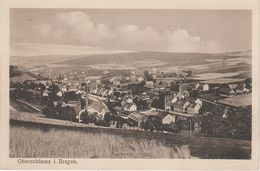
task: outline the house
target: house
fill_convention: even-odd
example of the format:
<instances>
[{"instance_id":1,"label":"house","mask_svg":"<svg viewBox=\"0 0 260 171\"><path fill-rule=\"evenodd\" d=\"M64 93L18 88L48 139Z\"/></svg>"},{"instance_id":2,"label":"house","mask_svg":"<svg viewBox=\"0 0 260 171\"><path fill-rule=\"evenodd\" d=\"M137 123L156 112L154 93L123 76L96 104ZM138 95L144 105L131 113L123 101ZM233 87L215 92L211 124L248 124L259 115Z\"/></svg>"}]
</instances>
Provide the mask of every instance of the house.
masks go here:
<instances>
[{"instance_id":1,"label":"house","mask_svg":"<svg viewBox=\"0 0 260 171\"><path fill-rule=\"evenodd\" d=\"M158 77L156 73L151 73L152 78L155 79Z\"/></svg>"},{"instance_id":2,"label":"house","mask_svg":"<svg viewBox=\"0 0 260 171\"><path fill-rule=\"evenodd\" d=\"M200 110L202 107L202 101L199 99L196 100L192 103L188 105L186 111L188 114L193 114L191 115L198 114L199 114Z\"/></svg>"},{"instance_id":3,"label":"house","mask_svg":"<svg viewBox=\"0 0 260 171\"><path fill-rule=\"evenodd\" d=\"M192 103L188 106L187 107L186 112L189 114L195 114L194 109L196 104L194 103Z\"/></svg>"},{"instance_id":4,"label":"house","mask_svg":"<svg viewBox=\"0 0 260 171\"><path fill-rule=\"evenodd\" d=\"M102 88L97 88L96 94L99 95L101 94L102 90Z\"/></svg>"},{"instance_id":5,"label":"house","mask_svg":"<svg viewBox=\"0 0 260 171\"><path fill-rule=\"evenodd\" d=\"M145 79L141 76L137 76L136 81L140 82L144 80Z\"/></svg>"},{"instance_id":6,"label":"house","mask_svg":"<svg viewBox=\"0 0 260 171\"><path fill-rule=\"evenodd\" d=\"M163 124L170 124L176 122L176 116L168 114L164 117L163 116L162 123Z\"/></svg>"},{"instance_id":7,"label":"house","mask_svg":"<svg viewBox=\"0 0 260 171\"><path fill-rule=\"evenodd\" d=\"M96 113L102 118L104 118L105 114L108 112L105 106L101 103L95 100L94 100L89 104L87 109L88 113Z\"/></svg>"},{"instance_id":8,"label":"house","mask_svg":"<svg viewBox=\"0 0 260 171\"><path fill-rule=\"evenodd\" d=\"M102 93L101 95L104 97L108 96L108 94L109 90L107 89L105 89Z\"/></svg>"},{"instance_id":9,"label":"house","mask_svg":"<svg viewBox=\"0 0 260 171\"><path fill-rule=\"evenodd\" d=\"M114 89L111 88L108 92L108 96L110 96L114 93Z\"/></svg>"},{"instance_id":10,"label":"house","mask_svg":"<svg viewBox=\"0 0 260 171\"><path fill-rule=\"evenodd\" d=\"M49 96L49 92L46 88L46 90L44 90L42 96L47 96L45 97Z\"/></svg>"},{"instance_id":11,"label":"house","mask_svg":"<svg viewBox=\"0 0 260 171\"><path fill-rule=\"evenodd\" d=\"M179 78L175 77L167 77L165 78L155 78L155 84L156 86L161 85L169 85L173 82L175 82L179 80Z\"/></svg>"},{"instance_id":12,"label":"house","mask_svg":"<svg viewBox=\"0 0 260 171\"><path fill-rule=\"evenodd\" d=\"M184 91L188 91L188 92L194 89L194 84L192 83L181 83L183 84L179 84L179 93L183 93Z\"/></svg>"},{"instance_id":13,"label":"house","mask_svg":"<svg viewBox=\"0 0 260 171\"><path fill-rule=\"evenodd\" d=\"M205 84L199 84L198 90L205 91L203 92L208 91L209 91L209 86L206 82ZM196 87L197 89L197 84Z\"/></svg>"},{"instance_id":14,"label":"house","mask_svg":"<svg viewBox=\"0 0 260 171\"><path fill-rule=\"evenodd\" d=\"M219 93L222 93L226 95L233 95L235 92L235 90L243 85L245 81L245 79L226 78L225 78L216 78L218 79L213 79L200 82L203 84L208 84L208 90L211 91L215 91L216 93L216 89L213 88L217 88L219 91Z\"/></svg>"},{"instance_id":15,"label":"house","mask_svg":"<svg viewBox=\"0 0 260 171\"><path fill-rule=\"evenodd\" d=\"M104 96L104 92L106 91L106 88L101 88L99 95L102 96Z\"/></svg>"},{"instance_id":16,"label":"house","mask_svg":"<svg viewBox=\"0 0 260 171\"><path fill-rule=\"evenodd\" d=\"M130 81L134 82L137 81L137 78L135 74L132 74L130 77Z\"/></svg>"},{"instance_id":17,"label":"house","mask_svg":"<svg viewBox=\"0 0 260 171\"><path fill-rule=\"evenodd\" d=\"M189 101L187 100L175 101L173 104L172 110L176 112L185 113L193 115L195 114L199 114L200 110L202 106L202 101L199 99L194 100L196 101L190 100Z\"/></svg>"},{"instance_id":18,"label":"house","mask_svg":"<svg viewBox=\"0 0 260 171\"><path fill-rule=\"evenodd\" d=\"M238 85L237 89L235 90L236 94L240 94L249 93L250 91L249 87L248 89L246 83L242 84L244 85L239 84L241 85Z\"/></svg>"},{"instance_id":19,"label":"house","mask_svg":"<svg viewBox=\"0 0 260 171\"><path fill-rule=\"evenodd\" d=\"M127 103L132 103L133 101L133 99L127 95L123 97L122 102L121 101L122 106Z\"/></svg>"},{"instance_id":20,"label":"house","mask_svg":"<svg viewBox=\"0 0 260 171\"><path fill-rule=\"evenodd\" d=\"M186 101L183 105L183 111L181 111L185 113L187 111L187 107L190 106L191 103L188 101Z\"/></svg>"},{"instance_id":21,"label":"house","mask_svg":"<svg viewBox=\"0 0 260 171\"><path fill-rule=\"evenodd\" d=\"M137 110L137 107L135 103L126 103L122 106L124 111L132 112Z\"/></svg>"},{"instance_id":22,"label":"house","mask_svg":"<svg viewBox=\"0 0 260 171\"><path fill-rule=\"evenodd\" d=\"M133 112L129 114L128 117L129 121L134 123L135 126L140 127L143 121L144 123L147 119L147 116L143 114L135 112Z\"/></svg>"},{"instance_id":23,"label":"house","mask_svg":"<svg viewBox=\"0 0 260 171\"><path fill-rule=\"evenodd\" d=\"M158 115L159 111L157 109L153 108L150 108L146 110L141 112L143 114L147 116L152 115Z\"/></svg>"},{"instance_id":24,"label":"house","mask_svg":"<svg viewBox=\"0 0 260 171\"><path fill-rule=\"evenodd\" d=\"M60 97L64 96L63 95L62 91L59 91L56 95Z\"/></svg>"},{"instance_id":25,"label":"house","mask_svg":"<svg viewBox=\"0 0 260 171\"><path fill-rule=\"evenodd\" d=\"M120 85L120 80L118 79L114 79L113 81L113 85L116 87Z\"/></svg>"},{"instance_id":26,"label":"house","mask_svg":"<svg viewBox=\"0 0 260 171\"><path fill-rule=\"evenodd\" d=\"M181 100L180 101L176 101L173 105L173 111L180 112L182 113L183 111L183 107L186 102L187 101Z\"/></svg>"},{"instance_id":27,"label":"house","mask_svg":"<svg viewBox=\"0 0 260 171\"><path fill-rule=\"evenodd\" d=\"M155 86L153 81L146 81L145 83L145 87L149 89L154 89L155 87Z\"/></svg>"}]
</instances>

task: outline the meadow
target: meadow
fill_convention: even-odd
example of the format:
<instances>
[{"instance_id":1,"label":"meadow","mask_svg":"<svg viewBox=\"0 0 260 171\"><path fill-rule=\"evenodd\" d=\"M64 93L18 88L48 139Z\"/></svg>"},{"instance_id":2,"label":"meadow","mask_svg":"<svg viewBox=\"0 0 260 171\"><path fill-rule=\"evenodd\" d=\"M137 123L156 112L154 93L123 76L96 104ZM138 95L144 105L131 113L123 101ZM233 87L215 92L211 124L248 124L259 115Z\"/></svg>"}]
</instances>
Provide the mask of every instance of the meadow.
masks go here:
<instances>
[{"instance_id":1,"label":"meadow","mask_svg":"<svg viewBox=\"0 0 260 171\"><path fill-rule=\"evenodd\" d=\"M136 138L102 133L81 132L76 130L56 129L55 128L48 130L38 129L19 126L10 126L10 157L15 158L23 157L34 158L105 158L177 158L186 159L193 158L187 145L171 147L163 144L158 140L148 139L137 137Z\"/></svg>"}]
</instances>

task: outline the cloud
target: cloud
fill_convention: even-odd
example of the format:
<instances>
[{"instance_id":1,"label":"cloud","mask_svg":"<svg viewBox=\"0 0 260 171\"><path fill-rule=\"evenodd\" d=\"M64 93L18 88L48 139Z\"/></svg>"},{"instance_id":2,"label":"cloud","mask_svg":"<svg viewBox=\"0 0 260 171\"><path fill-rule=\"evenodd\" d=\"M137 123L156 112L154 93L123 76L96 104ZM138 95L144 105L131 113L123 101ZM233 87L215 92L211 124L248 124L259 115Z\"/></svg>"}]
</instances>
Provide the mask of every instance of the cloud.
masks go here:
<instances>
[{"instance_id":1,"label":"cloud","mask_svg":"<svg viewBox=\"0 0 260 171\"><path fill-rule=\"evenodd\" d=\"M166 51L183 52L214 52L218 50L219 50L219 48L216 42L212 41L202 41L200 37L198 36L193 36L189 34L186 30L183 29L179 29L171 32L167 31L166 30L165 37L167 44L166 48L168 50Z\"/></svg>"},{"instance_id":2,"label":"cloud","mask_svg":"<svg viewBox=\"0 0 260 171\"><path fill-rule=\"evenodd\" d=\"M202 40L199 36L190 35L186 29L169 30L171 29L159 32L149 26L142 28L133 24L118 26L112 30L107 25L93 21L87 13L77 11L75 12L58 13L53 19L54 23L45 23L36 27L42 40L49 40L48 43L73 44L77 45L96 46L106 49L118 49L136 51L159 51L182 52L215 52L221 50L220 46L215 42L211 40L209 41Z\"/></svg>"},{"instance_id":3,"label":"cloud","mask_svg":"<svg viewBox=\"0 0 260 171\"><path fill-rule=\"evenodd\" d=\"M119 47L121 48L135 50L155 50L155 48L159 50L159 47L160 37L159 33L155 31L150 27L149 27L142 29L135 25L126 25L124 26L119 26L117 30L117 35L118 35L116 40L117 44L117 47L121 46Z\"/></svg>"},{"instance_id":4,"label":"cloud","mask_svg":"<svg viewBox=\"0 0 260 171\"><path fill-rule=\"evenodd\" d=\"M57 27L61 34L55 34L57 39L61 39L64 36L69 36L69 38L75 41L79 40L82 43L89 45L96 45L101 42L106 40L113 39L114 35L109 29L106 25L93 22L87 14L82 12L71 12L69 13L60 13L55 16L56 24L56 29ZM63 27L64 29L60 28Z\"/></svg>"}]
</instances>

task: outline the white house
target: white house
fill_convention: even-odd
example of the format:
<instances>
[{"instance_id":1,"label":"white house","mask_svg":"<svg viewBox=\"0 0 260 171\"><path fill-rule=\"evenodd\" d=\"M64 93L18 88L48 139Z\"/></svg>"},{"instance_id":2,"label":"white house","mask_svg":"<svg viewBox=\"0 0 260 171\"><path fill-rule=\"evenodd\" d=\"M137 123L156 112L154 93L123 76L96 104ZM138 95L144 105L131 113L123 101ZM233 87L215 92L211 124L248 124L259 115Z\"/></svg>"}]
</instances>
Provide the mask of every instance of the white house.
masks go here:
<instances>
[{"instance_id":1,"label":"white house","mask_svg":"<svg viewBox=\"0 0 260 171\"><path fill-rule=\"evenodd\" d=\"M209 85L208 84L204 84L203 87L203 91L209 91Z\"/></svg>"},{"instance_id":2,"label":"white house","mask_svg":"<svg viewBox=\"0 0 260 171\"><path fill-rule=\"evenodd\" d=\"M169 124L176 121L176 117L169 114L167 115L162 119L162 123L165 124Z\"/></svg>"},{"instance_id":3,"label":"white house","mask_svg":"<svg viewBox=\"0 0 260 171\"><path fill-rule=\"evenodd\" d=\"M123 106L123 110L126 111L130 112L137 111L137 105L136 107L135 103L125 103Z\"/></svg>"}]
</instances>

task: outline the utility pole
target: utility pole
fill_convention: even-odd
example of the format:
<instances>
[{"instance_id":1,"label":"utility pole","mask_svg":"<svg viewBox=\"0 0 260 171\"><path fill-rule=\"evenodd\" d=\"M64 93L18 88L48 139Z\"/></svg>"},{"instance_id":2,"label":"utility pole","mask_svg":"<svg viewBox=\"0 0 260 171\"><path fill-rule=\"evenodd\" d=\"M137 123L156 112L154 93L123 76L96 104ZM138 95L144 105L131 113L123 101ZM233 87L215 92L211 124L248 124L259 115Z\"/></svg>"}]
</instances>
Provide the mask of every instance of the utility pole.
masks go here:
<instances>
[{"instance_id":1,"label":"utility pole","mask_svg":"<svg viewBox=\"0 0 260 171\"><path fill-rule=\"evenodd\" d=\"M85 91L86 95L85 100L86 101L85 104L86 102L85 109L87 112L88 104L88 88L86 84Z\"/></svg>"},{"instance_id":2,"label":"utility pole","mask_svg":"<svg viewBox=\"0 0 260 171\"><path fill-rule=\"evenodd\" d=\"M192 127L191 129L192 123L191 125L191 120L189 120L190 126L190 137L191 135L191 131Z\"/></svg>"},{"instance_id":3,"label":"utility pole","mask_svg":"<svg viewBox=\"0 0 260 171\"><path fill-rule=\"evenodd\" d=\"M164 96L164 111L166 111L166 105L167 107L166 103L166 99L167 95L166 97L166 92L163 92Z\"/></svg>"}]
</instances>

